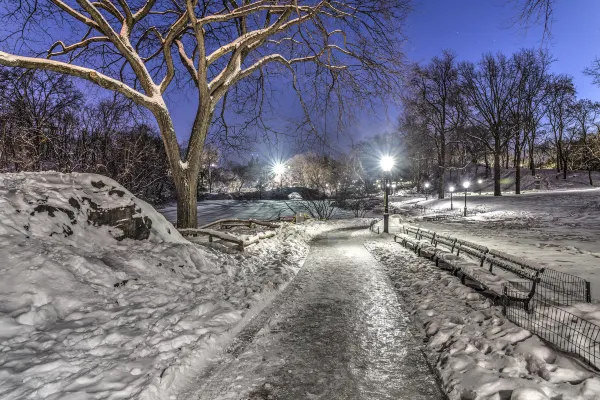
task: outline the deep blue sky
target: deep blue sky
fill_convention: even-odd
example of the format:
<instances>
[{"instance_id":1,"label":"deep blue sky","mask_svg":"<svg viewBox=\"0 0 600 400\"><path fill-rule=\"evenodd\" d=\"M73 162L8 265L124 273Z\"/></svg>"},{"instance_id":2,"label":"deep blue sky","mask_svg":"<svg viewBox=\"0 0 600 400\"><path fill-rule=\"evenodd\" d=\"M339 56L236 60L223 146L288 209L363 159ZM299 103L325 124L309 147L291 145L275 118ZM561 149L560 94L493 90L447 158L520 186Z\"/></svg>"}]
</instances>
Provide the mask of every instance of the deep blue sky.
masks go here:
<instances>
[{"instance_id":1,"label":"deep blue sky","mask_svg":"<svg viewBox=\"0 0 600 400\"><path fill-rule=\"evenodd\" d=\"M514 5L504 0L415 0L413 13L408 17L406 52L407 57L412 61L426 62L446 48L452 50L457 54L459 60L477 61L483 53L501 51L510 54L522 48L540 48L542 36L541 26L532 28L527 33L510 24L515 13ZM578 90L578 96L600 101L600 88L592 84L591 78L585 76L582 72L600 52L600 0L557 0L551 40L546 44L556 60L550 69L554 72L572 74ZM357 137L382 133L394 125L397 117L398 109L390 108L387 118L382 112L379 116L365 115L363 123L355 129L353 136Z\"/></svg>"}]
</instances>

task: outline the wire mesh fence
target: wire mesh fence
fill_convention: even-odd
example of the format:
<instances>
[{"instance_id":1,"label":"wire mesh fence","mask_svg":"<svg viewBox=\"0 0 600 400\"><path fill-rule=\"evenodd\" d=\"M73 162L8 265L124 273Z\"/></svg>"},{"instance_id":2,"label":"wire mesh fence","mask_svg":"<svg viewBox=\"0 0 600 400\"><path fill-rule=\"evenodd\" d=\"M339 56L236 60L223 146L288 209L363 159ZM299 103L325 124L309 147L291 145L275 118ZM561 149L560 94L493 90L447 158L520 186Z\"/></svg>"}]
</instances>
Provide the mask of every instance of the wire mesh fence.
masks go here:
<instances>
[{"instance_id":1,"label":"wire mesh fence","mask_svg":"<svg viewBox=\"0 0 600 400\"><path fill-rule=\"evenodd\" d=\"M503 285L503 311L507 318L516 324L528 330L565 351L578 356L588 364L596 368L600 368L600 327L594 323L586 320L562 308L558 303L565 298L565 293L558 291L553 294L550 286L542 291L536 290L532 298L524 295L534 283L529 281L520 281L516 282L512 281ZM571 301L572 297L566 300Z\"/></svg>"}]
</instances>

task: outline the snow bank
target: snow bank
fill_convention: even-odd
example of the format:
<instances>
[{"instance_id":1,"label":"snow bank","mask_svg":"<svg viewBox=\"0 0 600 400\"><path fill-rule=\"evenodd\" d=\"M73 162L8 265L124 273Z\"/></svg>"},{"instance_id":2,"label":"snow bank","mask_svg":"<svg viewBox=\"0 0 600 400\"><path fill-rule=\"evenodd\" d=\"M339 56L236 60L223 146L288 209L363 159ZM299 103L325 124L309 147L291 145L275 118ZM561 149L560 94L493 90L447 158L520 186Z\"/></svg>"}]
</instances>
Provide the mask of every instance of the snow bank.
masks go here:
<instances>
[{"instance_id":1,"label":"snow bank","mask_svg":"<svg viewBox=\"0 0 600 400\"><path fill-rule=\"evenodd\" d=\"M436 369L450 400L543 399L589 400L600 398L600 377L574 359L554 350L528 331L513 324L503 316L500 309L472 289L461 284L457 278L441 271L429 261L420 258L395 243L370 242L365 245L387 269L398 292L410 309L416 325L421 330L426 341L425 351L430 362Z\"/></svg>"},{"instance_id":2,"label":"snow bank","mask_svg":"<svg viewBox=\"0 0 600 400\"><path fill-rule=\"evenodd\" d=\"M276 237L255 245L243 254L225 254L216 250L208 250L185 240L163 216L115 182L105 177L91 174L48 173L0 174L0 383L0 399L160 398L193 361L220 344L243 322L249 310L293 278L308 250L306 234L292 226L278 230Z\"/></svg>"}]
</instances>

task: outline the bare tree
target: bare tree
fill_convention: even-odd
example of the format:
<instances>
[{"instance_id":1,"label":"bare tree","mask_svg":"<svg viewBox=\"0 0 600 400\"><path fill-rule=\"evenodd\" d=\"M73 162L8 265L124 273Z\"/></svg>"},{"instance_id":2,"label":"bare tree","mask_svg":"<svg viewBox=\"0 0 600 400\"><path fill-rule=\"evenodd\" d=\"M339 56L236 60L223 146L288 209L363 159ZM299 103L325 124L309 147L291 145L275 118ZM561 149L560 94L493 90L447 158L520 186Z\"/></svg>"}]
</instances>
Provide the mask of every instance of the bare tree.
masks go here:
<instances>
[{"instance_id":1,"label":"bare tree","mask_svg":"<svg viewBox=\"0 0 600 400\"><path fill-rule=\"evenodd\" d=\"M570 106L569 111L575 129L578 135L579 146L579 156L581 160L581 167L585 168L588 172L589 185L593 186L593 181L591 171L595 160L592 143L590 137L594 132L595 128L597 134L597 120L600 113L600 103L592 101L588 99L581 99Z\"/></svg>"},{"instance_id":2,"label":"bare tree","mask_svg":"<svg viewBox=\"0 0 600 400\"><path fill-rule=\"evenodd\" d=\"M462 62L459 67L462 81L462 89L470 110L467 114L472 123L480 129L481 136L469 134L470 137L483 143L494 156L494 196L501 196L500 175L501 167L500 158L503 151L513 136L513 132L507 125L511 103L519 81L512 62L505 55L498 53L497 55L485 54L481 60L476 65L470 62Z\"/></svg>"},{"instance_id":3,"label":"bare tree","mask_svg":"<svg viewBox=\"0 0 600 400\"><path fill-rule=\"evenodd\" d=\"M513 54L512 60L518 81L510 108L511 119L514 130L514 161L516 170L515 183L515 193L520 195L522 150L526 143L529 148L529 158L532 174L535 175L535 165L533 161L533 154L537 132L541 120L545 113L543 102L547 93L545 87L548 76L547 72L550 64L550 58L546 52L526 49Z\"/></svg>"},{"instance_id":4,"label":"bare tree","mask_svg":"<svg viewBox=\"0 0 600 400\"><path fill-rule=\"evenodd\" d=\"M423 125L425 134L429 135L434 143L437 151L437 168L435 172L435 176L438 187L438 197L443 200L445 191L444 175L446 170L447 162L446 158L447 146L449 141L463 122L463 110L458 70L454 54L449 51L444 51L440 57L434 57L430 63L424 66L415 65L412 70L408 82L408 94L404 98L405 105L412 108L420 118Z\"/></svg>"},{"instance_id":5,"label":"bare tree","mask_svg":"<svg viewBox=\"0 0 600 400\"><path fill-rule=\"evenodd\" d=\"M556 150L556 156L557 172L563 171L563 179L566 179L568 167L568 147L570 144L570 140L566 140L569 133L567 129L569 125L570 117L569 110L575 99L576 91L571 77L566 75L555 75L550 78L546 89L547 93L545 101L548 121L554 136L554 142Z\"/></svg>"},{"instance_id":6,"label":"bare tree","mask_svg":"<svg viewBox=\"0 0 600 400\"><path fill-rule=\"evenodd\" d=\"M18 29L5 36L0 57L0 65L52 71L77 77L126 96L152 113L161 133L178 197L177 223L180 228L197 226L196 191L203 147L213 120L219 120L225 128L228 103L249 104L244 111L253 110L252 120L259 119L267 97L264 90L268 78L286 72L290 74L293 88L299 94L315 89L324 95L313 97L343 110L344 99L360 99L365 94L382 94L399 83L395 73L401 62L401 23L408 11L408 0L315 1L235 0L222 2L189 0L156 1L116 0L93 1L89 0L4 0L1 16ZM174 82L193 87L198 104L186 151L182 156L172 118L165 100L166 91L175 89ZM309 104L302 95L300 101L307 119L310 114Z\"/></svg>"}]
</instances>

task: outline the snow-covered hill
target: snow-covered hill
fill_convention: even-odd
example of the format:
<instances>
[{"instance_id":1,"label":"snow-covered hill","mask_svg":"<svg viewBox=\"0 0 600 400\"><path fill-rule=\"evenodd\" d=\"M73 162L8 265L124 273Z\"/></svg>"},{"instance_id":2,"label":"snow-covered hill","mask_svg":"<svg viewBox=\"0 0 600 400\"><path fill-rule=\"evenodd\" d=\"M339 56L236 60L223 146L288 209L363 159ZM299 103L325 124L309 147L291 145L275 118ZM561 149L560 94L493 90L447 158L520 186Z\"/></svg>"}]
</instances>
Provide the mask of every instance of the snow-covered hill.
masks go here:
<instances>
[{"instance_id":1,"label":"snow-covered hill","mask_svg":"<svg viewBox=\"0 0 600 400\"><path fill-rule=\"evenodd\" d=\"M273 295L293 277L307 252L305 234L291 227L281 228L276 237L237 254L209 251L184 239L162 215L109 178L91 174L48 173L0 174L0 399L18 399L161 398L178 375L208 350L216 348L242 325L249 312Z\"/></svg>"}]
</instances>

